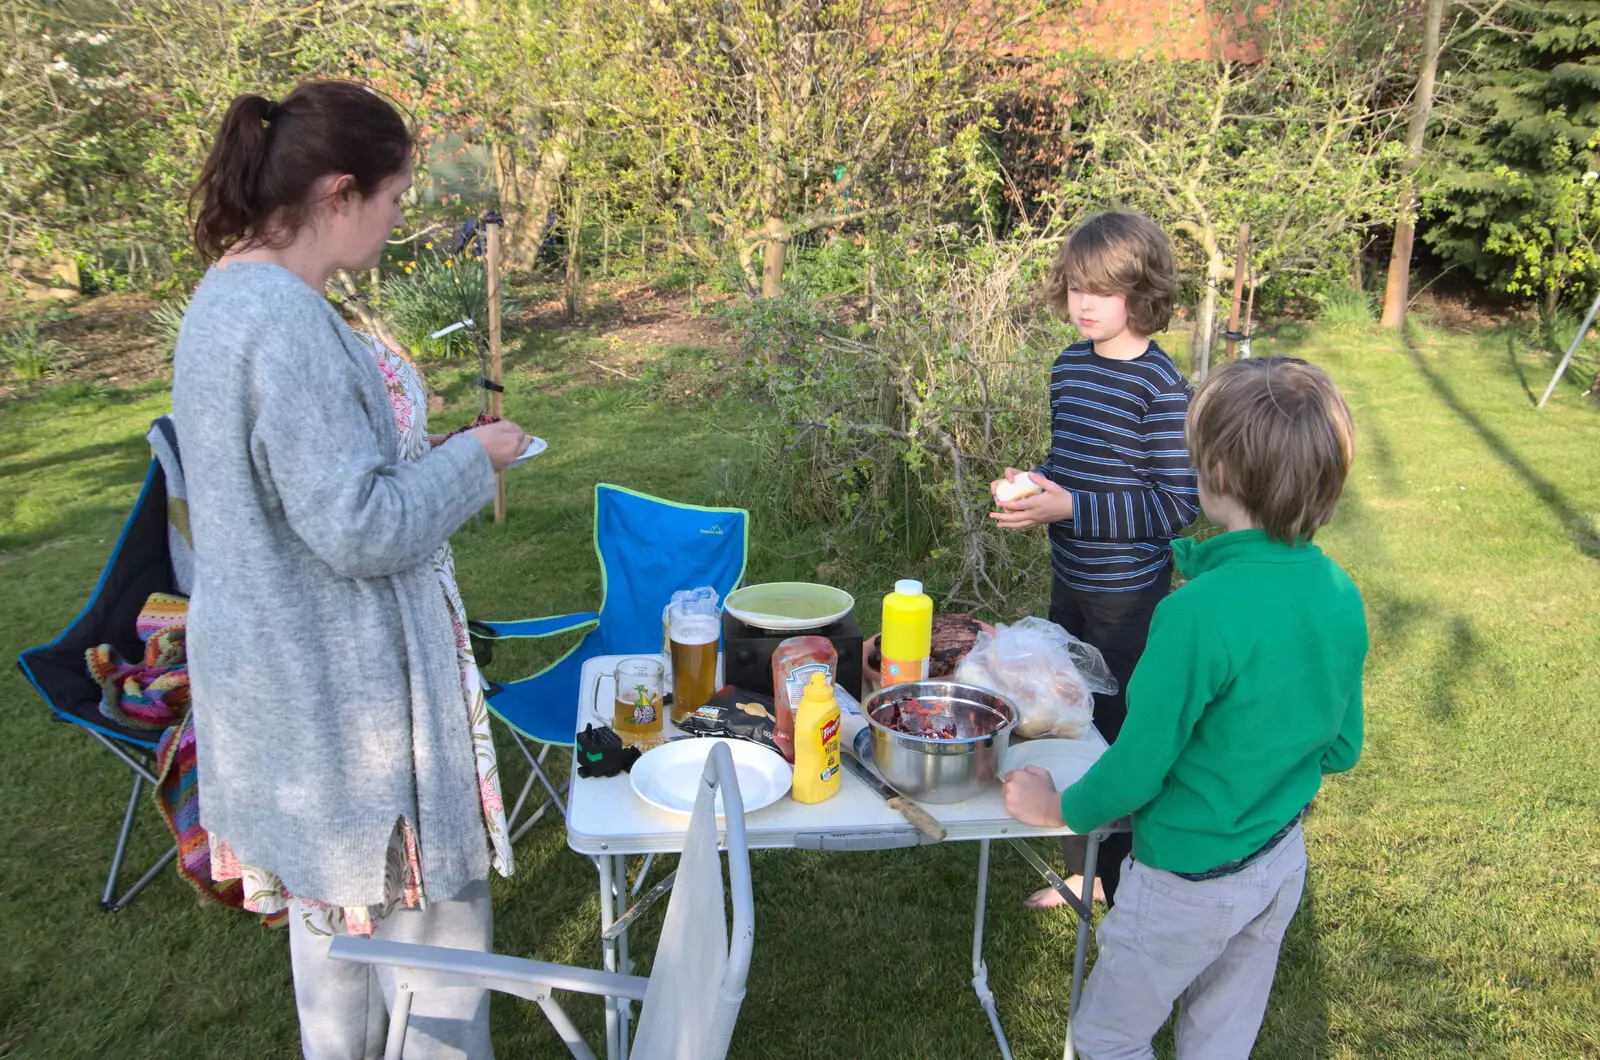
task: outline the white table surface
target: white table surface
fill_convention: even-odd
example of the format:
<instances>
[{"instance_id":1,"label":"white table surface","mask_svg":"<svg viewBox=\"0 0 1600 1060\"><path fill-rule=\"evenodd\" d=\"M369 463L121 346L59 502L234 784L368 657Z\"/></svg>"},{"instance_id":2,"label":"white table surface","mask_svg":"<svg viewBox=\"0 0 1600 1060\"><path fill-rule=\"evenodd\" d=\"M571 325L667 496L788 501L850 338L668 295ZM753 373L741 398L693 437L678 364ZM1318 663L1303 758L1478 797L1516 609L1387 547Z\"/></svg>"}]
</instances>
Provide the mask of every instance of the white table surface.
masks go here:
<instances>
[{"instance_id":1,"label":"white table surface","mask_svg":"<svg viewBox=\"0 0 1600 1060\"><path fill-rule=\"evenodd\" d=\"M928 843L905 819L846 769L839 794L819 804L800 804L787 795L771 806L746 815L749 848L871 849ZM583 854L630 854L680 852L690 817L656 808L635 795L626 772L609 778L580 778L574 759L567 825L569 847ZM1006 814L1001 785L997 782L983 794L956 804L920 803L926 811L948 829L948 842L1073 834L1069 828L1041 828L1022 824ZM611 674L623 656L601 656L586 661L580 679L579 732L586 723L609 724L611 718L596 711L596 702L609 705L613 691ZM863 721L846 717L843 739L848 743ZM1102 753L1107 745L1092 728L1084 743ZM674 726L667 720L667 736L677 734Z\"/></svg>"}]
</instances>

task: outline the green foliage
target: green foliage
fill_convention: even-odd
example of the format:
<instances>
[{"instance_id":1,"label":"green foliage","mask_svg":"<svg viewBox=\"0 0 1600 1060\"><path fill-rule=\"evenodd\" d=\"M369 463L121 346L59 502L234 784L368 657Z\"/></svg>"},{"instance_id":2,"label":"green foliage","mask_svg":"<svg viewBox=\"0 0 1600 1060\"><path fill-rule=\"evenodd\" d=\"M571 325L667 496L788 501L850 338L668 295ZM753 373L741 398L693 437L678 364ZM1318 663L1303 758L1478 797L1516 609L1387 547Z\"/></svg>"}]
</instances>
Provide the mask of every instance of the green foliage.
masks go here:
<instances>
[{"instance_id":1,"label":"green foliage","mask_svg":"<svg viewBox=\"0 0 1600 1060\"><path fill-rule=\"evenodd\" d=\"M6 5L0 11L0 127L13 132L0 140L0 259L18 252L73 255L88 268L91 289L170 282L174 272L196 265L187 243L187 198L226 105L241 91L284 94L296 81L313 76L341 76L381 82L392 67L403 66L413 87L430 74L432 41L415 21L423 5L313 4L284 0L239 4L218 0L61 0L57 4Z\"/></svg>"},{"instance_id":2,"label":"green foliage","mask_svg":"<svg viewBox=\"0 0 1600 1060\"><path fill-rule=\"evenodd\" d=\"M795 237L887 215L909 215L964 195L961 185L940 179L941 151L970 156L976 148L960 140L961 131L979 122L997 86L983 75L995 46L1022 7L1011 0L973 10L952 27L936 5L907 5L880 0L798 3L778 13L762 0L698 0L641 7L630 0L608 0L599 32L609 34L605 75L618 93L612 105L589 112L612 143L632 142L630 163L621 170L641 192L637 202L678 229L681 247L715 272L736 261L745 290L772 289L778 277L761 260L769 242L787 249Z\"/></svg>"},{"instance_id":3,"label":"green foliage","mask_svg":"<svg viewBox=\"0 0 1600 1060\"><path fill-rule=\"evenodd\" d=\"M641 388L625 385L608 385L600 387L578 387L569 392L568 398L575 407L606 415L641 412L649 406L648 396Z\"/></svg>"},{"instance_id":4,"label":"green foliage","mask_svg":"<svg viewBox=\"0 0 1600 1060\"><path fill-rule=\"evenodd\" d=\"M488 294L484 257L443 255L424 249L417 259L403 263L382 281L381 310L401 341L419 354L450 358L474 354L478 346L472 330L463 328L436 340L431 334L463 319L473 319L476 329L486 335L488 326ZM517 306L502 289L501 305L502 317L515 313Z\"/></svg>"},{"instance_id":5,"label":"green foliage","mask_svg":"<svg viewBox=\"0 0 1600 1060\"><path fill-rule=\"evenodd\" d=\"M1006 466L1041 459L1047 448L1045 381L1062 337L1053 320L1023 309L1033 294L1033 271L1050 248L1031 239L983 246L978 253L962 254L942 245L884 239L873 259L884 281L877 326L841 325L811 303L784 297L743 304L731 311L748 352L773 364L761 369L781 424L761 442L770 456L758 478L744 484L764 519L811 526L829 555L866 556L906 574L918 572L951 604L997 608L1019 593L1026 595L1046 573L1044 554L1021 535L998 534L990 526L988 485Z\"/></svg>"},{"instance_id":6,"label":"green foliage","mask_svg":"<svg viewBox=\"0 0 1600 1060\"><path fill-rule=\"evenodd\" d=\"M786 275L786 284L793 295L801 297L817 297L833 294L859 294L865 290L867 256L862 239L836 235L823 241L818 245L797 247Z\"/></svg>"},{"instance_id":7,"label":"green foliage","mask_svg":"<svg viewBox=\"0 0 1600 1060\"><path fill-rule=\"evenodd\" d=\"M174 356L180 328L189 303L189 297L161 302L150 312L151 324L166 359L170 361Z\"/></svg>"},{"instance_id":8,"label":"green foliage","mask_svg":"<svg viewBox=\"0 0 1600 1060\"><path fill-rule=\"evenodd\" d=\"M1501 256L1509 272L1501 272L1506 292L1526 298L1540 298L1542 320L1547 330L1554 326L1557 306L1563 294L1589 288L1600 271L1595 242L1600 233L1600 197L1595 186L1600 175L1593 169L1579 173L1576 168L1559 169L1538 179L1503 165L1495 167L1494 176L1506 188L1539 202L1539 209L1516 221L1499 220L1491 223L1483 251ZM1556 143L1551 151L1554 160L1570 154L1564 143ZM1586 145L1591 155L1600 144L1599 134Z\"/></svg>"},{"instance_id":9,"label":"green foliage","mask_svg":"<svg viewBox=\"0 0 1600 1060\"><path fill-rule=\"evenodd\" d=\"M29 323L0 337L0 363L4 364L12 378L27 382L38 381L57 374L59 359L67 352L65 347L54 339L40 335L37 324Z\"/></svg>"},{"instance_id":10,"label":"green foliage","mask_svg":"<svg viewBox=\"0 0 1600 1060\"><path fill-rule=\"evenodd\" d=\"M1438 183L1425 200L1431 218L1423 238L1445 261L1464 266L1496 288L1525 298L1538 298L1547 323L1564 294L1587 290L1600 276L1594 257L1595 209L1590 173L1600 168L1600 0L1549 0L1543 3L1509 2L1486 25L1466 35L1455 51L1453 75L1460 86L1451 117L1437 143L1442 163Z\"/></svg>"},{"instance_id":11,"label":"green foliage","mask_svg":"<svg viewBox=\"0 0 1600 1060\"><path fill-rule=\"evenodd\" d=\"M1244 39L1261 53L1258 61L1189 61L1144 54L1136 63L1086 52L1066 57L1067 68L1084 87L1085 152L1062 179L1057 202L1065 216L1121 205L1146 211L1173 236L1180 264L1193 288L1222 283L1230 273L1240 223L1251 225L1251 273L1269 297L1312 296L1334 275L1348 276L1351 256L1392 203L1400 115L1382 105L1382 96L1403 73L1393 51L1397 29L1387 18L1387 6L1356 0L1286 0L1262 7L1240 28Z\"/></svg>"},{"instance_id":12,"label":"green foliage","mask_svg":"<svg viewBox=\"0 0 1600 1060\"><path fill-rule=\"evenodd\" d=\"M1332 287L1318 296L1318 322L1331 331L1341 331L1361 329L1373 323L1376 318L1372 297L1363 291L1345 285Z\"/></svg>"},{"instance_id":13,"label":"green foliage","mask_svg":"<svg viewBox=\"0 0 1600 1060\"><path fill-rule=\"evenodd\" d=\"M71 409L75 414L96 411L104 407L119 393L104 378L54 383L35 400L39 407L48 408Z\"/></svg>"}]
</instances>

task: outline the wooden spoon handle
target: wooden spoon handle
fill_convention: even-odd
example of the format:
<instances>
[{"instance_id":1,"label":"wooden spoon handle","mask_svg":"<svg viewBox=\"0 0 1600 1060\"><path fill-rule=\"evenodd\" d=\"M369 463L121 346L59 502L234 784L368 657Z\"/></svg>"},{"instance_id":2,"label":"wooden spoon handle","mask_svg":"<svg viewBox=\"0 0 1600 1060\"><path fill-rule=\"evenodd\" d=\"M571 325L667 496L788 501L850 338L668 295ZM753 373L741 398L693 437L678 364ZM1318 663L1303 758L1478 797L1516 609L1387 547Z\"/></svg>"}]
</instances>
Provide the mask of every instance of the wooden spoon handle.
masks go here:
<instances>
[{"instance_id":1,"label":"wooden spoon handle","mask_svg":"<svg viewBox=\"0 0 1600 1060\"><path fill-rule=\"evenodd\" d=\"M923 834L936 842L943 842L947 836L947 829L934 819L916 803L902 796L897 796L888 800L888 806L898 811Z\"/></svg>"}]
</instances>

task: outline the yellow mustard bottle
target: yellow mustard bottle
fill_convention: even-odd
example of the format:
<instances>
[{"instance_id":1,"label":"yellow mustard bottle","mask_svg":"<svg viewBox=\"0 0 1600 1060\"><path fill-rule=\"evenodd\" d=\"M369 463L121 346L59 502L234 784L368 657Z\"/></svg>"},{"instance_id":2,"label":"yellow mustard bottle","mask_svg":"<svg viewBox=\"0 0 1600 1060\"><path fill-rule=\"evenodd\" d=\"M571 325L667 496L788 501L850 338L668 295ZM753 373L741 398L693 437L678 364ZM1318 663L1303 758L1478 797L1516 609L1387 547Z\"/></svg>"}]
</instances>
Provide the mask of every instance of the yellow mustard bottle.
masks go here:
<instances>
[{"instance_id":1,"label":"yellow mustard bottle","mask_svg":"<svg viewBox=\"0 0 1600 1060\"><path fill-rule=\"evenodd\" d=\"M928 675L934 602L924 593L921 581L903 579L896 582L895 591L884 598L880 647L882 657L881 680L883 687L926 680Z\"/></svg>"},{"instance_id":2,"label":"yellow mustard bottle","mask_svg":"<svg viewBox=\"0 0 1600 1060\"><path fill-rule=\"evenodd\" d=\"M824 672L815 672L805 687L795 717L795 755L792 797L800 803L819 803L837 794L841 784L840 743L841 735L841 718L833 686Z\"/></svg>"}]
</instances>

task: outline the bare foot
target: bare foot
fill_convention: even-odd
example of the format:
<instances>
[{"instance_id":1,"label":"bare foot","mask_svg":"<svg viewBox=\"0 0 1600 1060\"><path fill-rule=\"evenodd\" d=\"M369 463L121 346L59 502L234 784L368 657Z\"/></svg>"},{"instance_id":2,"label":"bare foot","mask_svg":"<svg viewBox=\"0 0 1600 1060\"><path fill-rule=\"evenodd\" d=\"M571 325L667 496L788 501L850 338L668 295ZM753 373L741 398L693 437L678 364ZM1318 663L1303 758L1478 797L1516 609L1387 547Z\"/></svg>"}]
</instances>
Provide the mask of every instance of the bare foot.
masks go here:
<instances>
[{"instance_id":1,"label":"bare foot","mask_svg":"<svg viewBox=\"0 0 1600 1060\"><path fill-rule=\"evenodd\" d=\"M1065 899L1054 887L1046 887L1037 891L1026 899L1024 904L1029 909L1044 910L1058 907L1067 904ZM1082 875L1074 875L1066 880L1067 888L1075 894L1081 894L1083 881ZM1094 885L1093 898L1096 903L1106 903L1102 880L1097 878Z\"/></svg>"}]
</instances>

